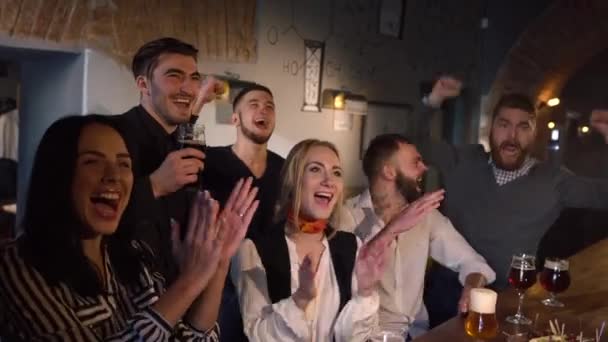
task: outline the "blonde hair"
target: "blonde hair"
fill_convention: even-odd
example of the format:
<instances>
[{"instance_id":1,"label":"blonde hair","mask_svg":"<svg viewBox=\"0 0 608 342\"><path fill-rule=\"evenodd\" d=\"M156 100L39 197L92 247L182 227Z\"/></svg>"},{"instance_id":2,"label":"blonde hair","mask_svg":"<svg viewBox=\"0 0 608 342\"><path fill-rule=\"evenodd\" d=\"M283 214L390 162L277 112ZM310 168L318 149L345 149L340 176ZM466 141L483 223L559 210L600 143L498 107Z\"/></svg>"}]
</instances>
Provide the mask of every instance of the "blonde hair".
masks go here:
<instances>
[{"instance_id":1,"label":"blonde hair","mask_svg":"<svg viewBox=\"0 0 608 342\"><path fill-rule=\"evenodd\" d=\"M281 171L281 178L279 194L275 217L277 223L286 219L290 209L293 212L296 226L299 224L298 219L301 207L302 180L305 167L305 160L310 150L315 147L325 147L333 151L340 160L339 152L333 143L316 139L306 139L295 145L288 154ZM343 190L340 194L334 207L329 221L333 224L337 224L337 222L343 200Z\"/></svg>"}]
</instances>

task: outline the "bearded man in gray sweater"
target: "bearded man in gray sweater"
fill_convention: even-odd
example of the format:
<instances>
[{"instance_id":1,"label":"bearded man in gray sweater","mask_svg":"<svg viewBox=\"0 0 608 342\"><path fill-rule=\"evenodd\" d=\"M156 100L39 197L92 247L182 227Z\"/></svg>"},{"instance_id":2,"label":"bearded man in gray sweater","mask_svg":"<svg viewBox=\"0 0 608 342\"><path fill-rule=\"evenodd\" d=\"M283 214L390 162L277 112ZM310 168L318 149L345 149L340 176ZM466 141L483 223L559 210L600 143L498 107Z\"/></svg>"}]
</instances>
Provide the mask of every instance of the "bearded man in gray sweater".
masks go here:
<instances>
[{"instance_id":1,"label":"bearded man in gray sweater","mask_svg":"<svg viewBox=\"0 0 608 342\"><path fill-rule=\"evenodd\" d=\"M485 258L491 268L497 272L494 287L500 290L508 286L507 276L512 255L516 253L526 253L535 254L540 239L557 218L562 210L566 207L608 209L608 180L579 177L555 162L538 160L531 156L530 151L536 136L536 110L534 104L527 96L520 94L506 94L499 100L493 111L490 138L490 152L486 152L482 145L453 146L443 141L432 141L430 134L430 122L432 115L439 111L444 100L458 96L462 86L461 82L453 77L443 76L436 81L430 94L423 99L423 106L415 112L416 130L415 141L425 161L436 167L440 173L442 185L446 191L443 212L474 249ZM433 303L455 309L460 289L447 287L459 287L455 276L443 270L431 273L426 293L428 310L433 314ZM448 293L453 293L452 298L445 298ZM571 234L577 234L574 226Z\"/></svg>"}]
</instances>

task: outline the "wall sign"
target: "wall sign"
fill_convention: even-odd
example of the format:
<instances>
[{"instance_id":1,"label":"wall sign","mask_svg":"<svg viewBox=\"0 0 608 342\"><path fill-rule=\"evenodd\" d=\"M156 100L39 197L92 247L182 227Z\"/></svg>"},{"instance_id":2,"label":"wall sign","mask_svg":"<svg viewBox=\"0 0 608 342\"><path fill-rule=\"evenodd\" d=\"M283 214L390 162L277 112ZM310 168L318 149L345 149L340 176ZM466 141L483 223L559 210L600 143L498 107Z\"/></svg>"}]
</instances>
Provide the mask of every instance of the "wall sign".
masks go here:
<instances>
[{"instance_id":1,"label":"wall sign","mask_svg":"<svg viewBox=\"0 0 608 342\"><path fill-rule=\"evenodd\" d=\"M303 111L315 112L319 112L321 111L319 103L320 101L320 94L324 49L324 43L319 41L305 40L305 55L304 90L304 104L302 108Z\"/></svg>"}]
</instances>

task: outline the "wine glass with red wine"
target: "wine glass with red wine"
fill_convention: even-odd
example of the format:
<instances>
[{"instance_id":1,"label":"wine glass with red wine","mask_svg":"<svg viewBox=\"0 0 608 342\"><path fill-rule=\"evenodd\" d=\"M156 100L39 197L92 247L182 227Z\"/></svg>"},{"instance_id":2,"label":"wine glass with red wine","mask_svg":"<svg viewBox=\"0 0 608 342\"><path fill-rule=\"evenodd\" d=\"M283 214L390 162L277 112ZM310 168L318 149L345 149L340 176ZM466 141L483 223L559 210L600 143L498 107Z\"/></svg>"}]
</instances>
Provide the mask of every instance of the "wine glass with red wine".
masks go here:
<instances>
[{"instance_id":1,"label":"wine glass with red wine","mask_svg":"<svg viewBox=\"0 0 608 342\"><path fill-rule=\"evenodd\" d=\"M522 308L523 301L526 290L534 285L536 281L536 268L535 264L536 260L535 256L527 254L517 254L512 257L511 267L508 280L511 287L515 288L518 294L519 298L517 313L506 318L506 321L510 323L526 325L531 324L531 320L523 315Z\"/></svg>"},{"instance_id":2,"label":"wine glass with red wine","mask_svg":"<svg viewBox=\"0 0 608 342\"><path fill-rule=\"evenodd\" d=\"M544 267L540 275L540 283L542 287L550 293L550 298L541 301L545 306L562 307L565 305L554 297L558 293L564 292L569 286L571 281L569 271L569 264L568 260L556 258L546 258L545 260Z\"/></svg>"}]
</instances>

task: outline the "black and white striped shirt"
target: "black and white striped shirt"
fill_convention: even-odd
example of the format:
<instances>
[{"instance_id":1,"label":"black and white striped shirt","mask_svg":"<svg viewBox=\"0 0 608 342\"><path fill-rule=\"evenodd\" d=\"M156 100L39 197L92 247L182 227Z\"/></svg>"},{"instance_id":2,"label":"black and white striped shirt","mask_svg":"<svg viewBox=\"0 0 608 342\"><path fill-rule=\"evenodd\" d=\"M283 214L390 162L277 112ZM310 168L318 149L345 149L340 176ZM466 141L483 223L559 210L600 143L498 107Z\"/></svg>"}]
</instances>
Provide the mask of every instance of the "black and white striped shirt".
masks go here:
<instances>
[{"instance_id":1,"label":"black and white striped shirt","mask_svg":"<svg viewBox=\"0 0 608 342\"><path fill-rule=\"evenodd\" d=\"M24 262L18 251L17 242L15 241L0 247L0 336L22 341L187 341L206 342L219 341L219 330L218 325L206 332L199 331L184 322L179 322L174 328L150 307L159 297L164 290L164 280L160 274L154 273L144 267L137 286L126 286L118 282L106 253L107 293L96 297L82 297L65 285L50 286L34 268ZM135 248L148 250L141 243L133 242Z\"/></svg>"}]
</instances>

